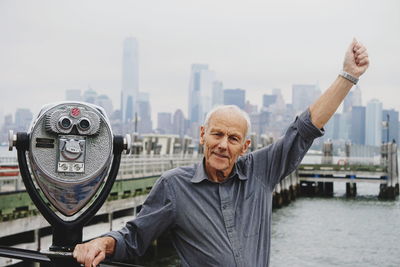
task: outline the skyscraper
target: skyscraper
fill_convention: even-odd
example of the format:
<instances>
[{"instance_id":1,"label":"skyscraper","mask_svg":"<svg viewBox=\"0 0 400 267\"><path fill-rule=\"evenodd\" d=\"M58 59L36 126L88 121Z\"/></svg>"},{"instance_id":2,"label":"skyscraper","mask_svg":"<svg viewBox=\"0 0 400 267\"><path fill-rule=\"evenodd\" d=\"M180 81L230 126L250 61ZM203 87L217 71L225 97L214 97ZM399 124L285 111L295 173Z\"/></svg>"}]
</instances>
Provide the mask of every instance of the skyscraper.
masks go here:
<instances>
[{"instance_id":1,"label":"skyscraper","mask_svg":"<svg viewBox=\"0 0 400 267\"><path fill-rule=\"evenodd\" d=\"M379 100L375 99L371 99L367 104L366 111L366 134L365 132L366 140L366 145L369 145L378 146L381 144L382 140L382 104Z\"/></svg>"},{"instance_id":2,"label":"skyscraper","mask_svg":"<svg viewBox=\"0 0 400 267\"><path fill-rule=\"evenodd\" d=\"M319 96L321 93L320 89L319 89L318 85L308 84L294 84L292 87L292 100L293 108L296 113L304 111L307 107L311 105Z\"/></svg>"},{"instance_id":3,"label":"skyscraper","mask_svg":"<svg viewBox=\"0 0 400 267\"><path fill-rule=\"evenodd\" d=\"M137 112L137 106L139 86L138 51L138 44L136 38L130 37L124 40L123 46L122 69L122 87L121 100L122 122L124 123L133 121L135 117L135 112Z\"/></svg>"},{"instance_id":4,"label":"skyscraper","mask_svg":"<svg viewBox=\"0 0 400 267\"><path fill-rule=\"evenodd\" d=\"M219 106L217 105L222 105L224 100L223 99L223 83L220 81L215 81L213 82L212 101L212 107Z\"/></svg>"},{"instance_id":5,"label":"skyscraper","mask_svg":"<svg viewBox=\"0 0 400 267\"><path fill-rule=\"evenodd\" d=\"M112 100L106 95L100 95L96 97L96 99L95 104L103 108L105 111L107 115L107 116L111 116L111 115L113 111L113 107Z\"/></svg>"},{"instance_id":6,"label":"skyscraper","mask_svg":"<svg viewBox=\"0 0 400 267\"><path fill-rule=\"evenodd\" d=\"M196 123L198 124L202 122L204 118L206 113L210 110L212 106L212 102L213 86L215 79L215 72L208 69L208 65L204 64L192 64L191 68L191 72L189 86L189 104L188 109L189 119L191 123Z\"/></svg>"},{"instance_id":7,"label":"skyscraper","mask_svg":"<svg viewBox=\"0 0 400 267\"><path fill-rule=\"evenodd\" d=\"M365 145L366 121L366 108L362 106L354 106L352 107L351 116L351 126L350 139L352 143L356 144Z\"/></svg>"},{"instance_id":8,"label":"skyscraper","mask_svg":"<svg viewBox=\"0 0 400 267\"><path fill-rule=\"evenodd\" d=\"M18 108L15 113L15 130L18 131L27 131L31 123L33 118L33 114L32 113L29 109L23 108Z\"/></svg>"},{"instance_id":9,"label":"skyscraper","mask_svg":"<svg viewBox=\"0 0 400 267\"><path fill-rule=\"evenodd\" d=\"M351 90L345 98L343 102L343 113L351 112L353 105L353 100L354 98L353 93Z\"/></svg>"},{"instance_id":10,"label":"skyscraper","mask_svg":"<svg viewBox=\"0 0 400 267\"><path fill-rule=\"evenodd\" d=\"M151 109L150 101L150 97L149 93L141 92L139 92L139 95L137 103L137 110L139 119L137 129L138 127L137 132L140 133L151 133L152 131Z\"/></svg>"},{"instance_id":11,"label":"skyscraper","mask_svg":"<svg viewBox=\"0 0 400 267\"><path fill-rule=\"evenodd\" d=\"M178 135L182 138L184 136L185 132L185 118L182 110L181 109L177 109L174 114L173 117L173 124L172 122L173 133Z\"/></svg>"},{"instance_id":12,"label":"skyscraper","mask_svg":"<svg viewBox=\"0 0 400 267\"><path fill-rule=\"evenodd\" d=\"M235 105L239 107L240 109L244 110L245 106L245 90L241 89L226 89L222 92L224 92L224 105Z\"/></svg>"},{"instance_id":13,"label":"skyscraper","mask_svg":"<svg viewBox=\"0 0 400 267\"><path fill-rule=\"evenodd\" d=\"M268 107L276 103L277 97L277 95L269 94L264 94L263 97L262 106L264 107Z\"/></svg>"},{"instance_id":14,"label":"skyscraper","mask_svg":"<svg viewBox=\"0 0 400 267\"><path fill-rule=\"evenodd\" d=\"M362 95L361 91L359 87L359 85L356 85L354 89L352 89L353 94L352 97L352 102L353 106L362 106Z\"/></svg>"},{"instance_id":15,"label":"skyscraper","mask_svg":"<svg viewBox=\"0 0 400 267\"><path fill-rule=\"evenodd\" d=\"M172 114L167 112L159 112L157 115L157 129L161 132L159 133L167 134L171 134L173 130L172 129Z\"/></svg>"},{"instance_id":16,"label":"skyscraper","mask_svg":"<svg viewBox=\"0 0 400 267\"><path fill-rule=\"evenodd\" d=\"M382 121L386 122L385 125L382 130L382 142L392 142L394 139L397 143L398 142L399 132L399 112L393 109L389 109L391 110L383 110L382 115ZM387 122L388 118L389 120L388 125Z\"/></svg>"}]
</instances>

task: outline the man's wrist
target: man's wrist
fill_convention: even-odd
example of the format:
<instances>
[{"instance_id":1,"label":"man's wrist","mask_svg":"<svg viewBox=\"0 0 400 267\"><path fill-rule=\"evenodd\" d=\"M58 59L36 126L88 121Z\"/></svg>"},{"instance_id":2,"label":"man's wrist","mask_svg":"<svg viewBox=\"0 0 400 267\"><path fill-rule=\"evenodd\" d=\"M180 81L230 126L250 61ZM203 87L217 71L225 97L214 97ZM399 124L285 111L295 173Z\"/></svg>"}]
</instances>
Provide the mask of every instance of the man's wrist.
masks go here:
<instances>
[{"instance_id":1,"label":"man's wrist","mask_svg":"<svg viewBox=\"0 0 400 267\"><path fill-rule=\"evenodd\" d=\"M106 255L110 255L109 256L113 255L115 251L116 241L113 237L109 236L106 236L102 237L105 242L106 251Z\"/></svg>"},{"instance_id":2,"label":"man's wrist","mask_svg":"<svg viewBox=\"0 0 400 267\"><path fill-rule=\"evenodd\" d=\"M345 71L341 71L340 73L339 71L339 76L340 76L356 85L359 80L358 78L349 73Z\"/></svg>"}]
</instances>

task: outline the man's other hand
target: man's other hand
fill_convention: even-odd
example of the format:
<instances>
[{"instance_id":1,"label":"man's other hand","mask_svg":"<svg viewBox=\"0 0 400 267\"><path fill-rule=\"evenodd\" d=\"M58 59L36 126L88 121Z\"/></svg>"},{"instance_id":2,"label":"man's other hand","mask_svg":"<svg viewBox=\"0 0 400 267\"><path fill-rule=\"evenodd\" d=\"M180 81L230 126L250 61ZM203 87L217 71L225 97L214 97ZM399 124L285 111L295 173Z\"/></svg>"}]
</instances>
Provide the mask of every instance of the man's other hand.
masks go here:
<instances>
[{"instance_id":1,"label":"man's other hand","mask_svg":"<svg viewBox=\"0 0 400 267\"><path fill-rule=\"evenodd\" d=\"M369 59L367 51L365 47L355 39L354 38L348 49L346 52L344 61L343 66L343 70L354 76L358 78L365 72L369 65Z\"/></svg>"},{"instance_id":2,"label":"man's other hand","mask_svg":"<svg viewBox=\"0 0 400 267\"><path fill-rule=\"evenodd\" d=\"M99 265L101 261L105 259L106 255L113 255L115 248L115 239L111 237L101 237L92 240L86 243L76 245L75 250L74 248L73 256L79 263L84 264L85 267L90 267Z\"/></svg>"}]
</instances>

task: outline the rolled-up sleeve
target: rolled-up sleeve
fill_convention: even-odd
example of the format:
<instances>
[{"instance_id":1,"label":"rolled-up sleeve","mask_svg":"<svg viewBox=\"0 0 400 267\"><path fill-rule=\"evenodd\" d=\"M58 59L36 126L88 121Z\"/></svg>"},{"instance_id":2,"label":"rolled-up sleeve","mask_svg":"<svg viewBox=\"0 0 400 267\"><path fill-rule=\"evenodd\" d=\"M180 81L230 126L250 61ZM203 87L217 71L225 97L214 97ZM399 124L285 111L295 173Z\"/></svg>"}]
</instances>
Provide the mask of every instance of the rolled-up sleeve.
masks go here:
<instances>
[{"instance_id":1,"label":"rolled-up sleeve","mask_svg":"<svg viewBox=\"0 0 400 267\"><path fill-rule=\"evenodd\" d=\"M118 231L113 231L106 234L103 236L112 236L116 241L116 247L113 256L110 258L117 261L125 261L134 257L143 255L146 250L153 240L174 224L175 216L175 202L174 195L167 180L161 177L155 184L144 203L141 210L136 218L126 223L125 227Z\"/></svg>"},{"instance_id":2,"label":"rolled-up sleeve","mask_svg":"<svg viewBox=\"0 0 400 267\"><path fill-rule=\"evenodd\" d=\"M256 151L250 154L255 174L265 180L266 184L269 185L272 190L279 181L295 170L300 163L306 153L311 146L314 139L323 135L325 130L319 129L312 123L309 110L308 109L295 119L295 120L288 128L285 134L273 144L265 148Z\"/></svg>"}]
</instances>

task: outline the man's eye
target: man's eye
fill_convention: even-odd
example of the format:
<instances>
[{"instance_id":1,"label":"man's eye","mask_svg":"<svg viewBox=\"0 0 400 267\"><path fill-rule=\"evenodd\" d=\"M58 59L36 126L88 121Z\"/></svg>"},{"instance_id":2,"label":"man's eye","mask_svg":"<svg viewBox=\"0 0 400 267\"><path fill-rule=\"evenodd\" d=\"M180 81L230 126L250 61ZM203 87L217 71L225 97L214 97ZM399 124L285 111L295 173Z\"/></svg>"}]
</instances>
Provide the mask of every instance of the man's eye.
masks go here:
<instances>
[{"instance_id":1,"label":"man's eye","mask_svg":"<svg viewBox=\"0 0 400 267\"><path fill-rule=\"evenodd\" d=\"M229 138L232 139L230 140L237 142L239 141L239 138L234 136L233 136Z\"/></svg>"}]
</instances>

